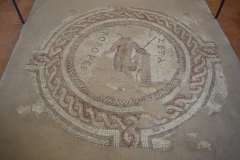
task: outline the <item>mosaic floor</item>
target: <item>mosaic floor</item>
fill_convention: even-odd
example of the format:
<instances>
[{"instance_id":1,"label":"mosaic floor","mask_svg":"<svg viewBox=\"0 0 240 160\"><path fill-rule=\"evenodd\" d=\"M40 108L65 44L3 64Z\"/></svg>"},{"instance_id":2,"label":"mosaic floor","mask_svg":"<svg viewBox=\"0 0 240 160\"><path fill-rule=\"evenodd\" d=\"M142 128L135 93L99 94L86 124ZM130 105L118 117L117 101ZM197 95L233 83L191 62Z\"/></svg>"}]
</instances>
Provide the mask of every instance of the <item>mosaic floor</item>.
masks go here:
<instances>
[{"instance_id":1,"label":"mosaic floor","mask_svg":"<svg viewBox=\"0 0 240 160\"><path fill-rule=\"evenodd\" d=\"M239 159L239 140L240 129L239 125L240 115L239 100L240 87L239 60L221 28L210 11L205 0L169 0L165 1L153 0L144 1L138 0L98 0L35 0L31 11L23 27L20 35L0 82L0 159L9 160L100 160L172 160L181 159L186 160L201 159L214 160ZM10 17L16 13L10 1L2 4L6 7L3 11L10 11L3 15ZM33 0L15 0L20 7L20 11L24 11L24 2L29 3ZM4 41L8 41L11 35L7 34Z\"/></svg>"},{"instance_id":2,"label":"mosaic floor","mask_svg":"<svg viewBox=\"0 0 240 160\"><path fill-rule=\"evenodd\" d=\"M219 57L217 44L205 36L197 34L186 24L158 11L138 8L107 7L93 10L83 15L76 15L65 19L63 24L52 30L33 54L27 67L28 75L32 80L38 95L38 100L34 105L20 106L17 110L20 114L33 112L37 114L46 113L61 127L76 137L93 143L105 146L136 148L145 148L165 150L171 149L172 143L165 139L178 130L178 126L188 120L191 121L191 117L197 114L200 108L207 108L210 115L221 111L222 105L217 103L216 99L226 98L228 94L226 84ZM207 142L201 142L199 147L208 146Z\"/></svg>"}]
</instances>

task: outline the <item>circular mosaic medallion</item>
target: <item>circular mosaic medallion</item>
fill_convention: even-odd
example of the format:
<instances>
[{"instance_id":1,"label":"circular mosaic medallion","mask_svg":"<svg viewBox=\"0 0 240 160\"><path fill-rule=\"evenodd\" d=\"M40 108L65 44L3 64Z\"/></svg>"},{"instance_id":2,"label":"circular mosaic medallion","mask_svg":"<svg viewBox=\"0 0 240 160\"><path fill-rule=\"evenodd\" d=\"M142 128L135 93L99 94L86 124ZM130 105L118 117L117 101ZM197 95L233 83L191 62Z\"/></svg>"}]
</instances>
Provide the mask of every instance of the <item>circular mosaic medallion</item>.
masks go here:
<instances>
[{"instance_id":1,"label":"circular mosaic medallion","mask_svg":"<svg viewBox=\"0 0 240 160\"><path fill-rule=\"evenodd\" d=\"M126 147L163 148L170 144L162 139L167 134L192 116L202 107L206 104L212 91L215 77L213 63L218 59L215 42L205 42L185 25L161 13L144 9L130 8L126 9L114 7L97 10L82 16L74 17L51 32L31 59L28 70L34 72L41 103L46 106L46 112L61 126L75 136L94 143L106 146Z\"/></svg>"}]
</instances>

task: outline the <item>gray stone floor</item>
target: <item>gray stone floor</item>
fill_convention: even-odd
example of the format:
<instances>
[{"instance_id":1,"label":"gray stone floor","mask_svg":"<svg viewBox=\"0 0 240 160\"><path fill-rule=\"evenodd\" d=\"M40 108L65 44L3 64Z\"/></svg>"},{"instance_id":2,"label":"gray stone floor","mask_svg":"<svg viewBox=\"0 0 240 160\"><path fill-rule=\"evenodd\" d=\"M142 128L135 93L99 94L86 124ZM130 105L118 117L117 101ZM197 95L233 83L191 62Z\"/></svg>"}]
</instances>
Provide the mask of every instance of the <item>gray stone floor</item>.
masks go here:
<instances>
[{"instance_id":1,"label":"gray stone floor","mask_svg":"<svg viewBox=\"0 0 240 160\"><path fill-rule=\"evenodd\" d=\"M82 159L87 160L94 159L98 160L103 159L115 160L136 159L142 160L147 159L200 159L214 159L218 160L223 159L239 159L240 135L239 125L240 115L240 101L239 97L240 93L240 71L240 63L223 32L215 19L208 11L207 5L204 0L150 0L146 1L130 0L117 1L105 0L98 1L92 0L85 1L71 0L67 1L61 0L36 0L28 20L24 26L22 32L0 84L0 159L7 160L26 160L39 159L43 160L52 159L60 160L71 159L69 160ZM135 7L151 9L160 11L185 22L195 31L199 34L205 35L217 44L224 74L228 85L228 97L221 103L225 105L220 113L208 115L208 109L201 109L194 117L180 125L174 134L167 138L173 145L172 149L167 151L140 149L102 147L77 139L54 123L55 122L44 113L36 117L34 113L26 114L18 114L16 110L18 106L25 106L30 105L36 102L38 98L31 81L28 77L25 69L30 57L34 50L39 46L46 35L53 29L61 24L63 20L72 15L82 14L100 7L105 7L112 6ZM212 144L211 149L198 149L198 145L200 141L206 141ZM196 132L198 135L194 138L190 138L185 134Z\"/></svg>"}]
</instances>

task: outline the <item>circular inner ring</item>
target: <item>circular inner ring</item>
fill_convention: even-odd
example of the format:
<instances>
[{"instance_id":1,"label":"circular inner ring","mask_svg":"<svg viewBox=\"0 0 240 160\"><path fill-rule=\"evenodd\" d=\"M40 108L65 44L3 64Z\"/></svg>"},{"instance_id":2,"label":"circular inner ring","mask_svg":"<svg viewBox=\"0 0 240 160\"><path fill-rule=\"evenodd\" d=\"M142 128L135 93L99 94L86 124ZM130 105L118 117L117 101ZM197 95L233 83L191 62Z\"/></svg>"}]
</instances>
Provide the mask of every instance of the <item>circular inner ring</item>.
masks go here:
<instances>
[{"instance_id":1,"label":"circular inner ring","mask_svg":"<svg viewBox=\"0 0 240 160\"><path fill-rule=\"evenodd\" d=\"M79 90L90 97L95 100L101 101L106 104L129 105L136 104L147 101L151 99L157 98L162 98L167 95L174 91L175 87L180 83L180 76L181 78L185 69L184 59L184 55L182 50L182 46L168 33L161 27L144 22L137 21L130 20L132 21L124 21L106 22L95 26L79 34L79 36L71 46L68 61L68 63L73 71L70 71L71 78L76 82L75 84ZM126 27L130 26L144 28L153 32L157 33L158 35L149 36L150 41L145 41L141 42L147 44L148 42L152 43L151 39L160 44L155 48L158 49L162 49L157 51L157 53L159 56L150 53L151 56L157 58L159 63L162 62L166 64L170 64L160 57L164 55L170 56L170 54L175 55L175 62L173 61L171 65L175 67L175 72L171 79L169 80L154 82L159 86L155 87L155 91L150 89L154 87L149 86L155 84L151 84L148 86L143 86L151 91L146 91L144 95L130 100L128 99L120 100L115 97L111 97L110 95L100 96L95 93L94 90L104 90L103 85L95 84L96 88L87 85L86 79L95 78L94 81L103 81L106 77L99 75L96 80L96 76L87 76L87 74L84 75L79 72L77 71L76 66L80 68L87 70L86 67L92 64L90 61L98 59L102 59L99 49L101 44L100 43L101 41L105 41L110 32L106 30L112 27L118 27L116 26ZM121 91L126 88L119 86L113 86L109 83L107 87L115 88L115 90ZM83 52L79 51L79 48L86 48L83 46L91 46L91 50ZM93 34L98 32L99 34L97 38L98 42L95 40ZM168 47L166 48L163 44L161 47L161 42L168 42ZM111 46L114 42L110 39L107 46ZM152 46L147 46L144 50L147 52ZM122 78L127 80L134 81L126 76ZM82 54L82 53L86 54L82 57L76 58L78 56ZM129 38L136 43L133 38L129 37L121 37L124 38ZM120 34L115 32L118 37L123 36ZM131 70L131 67L134 68L134 66L128 66ZM176 53L168 53L172 50L172 51ZM99 54L91 54L98 52L99 50ZM115 69L115 70L121 74L120 71ZM120 38L117 40L115 35L116 43ZM141 55L140 59L145 56ZM95 42L95 47L92 43ZM106 68L101 68L105 70L106 72ZM79 77L80 74L84 76ZM143 49L141 46L139 49ZM134 51L137 52L137 49ZM88 40L86 43L86 39ZM114 69L114 65L112 69ZM81 65L77 64L80 63ZM162 52L165 51L165 53ZM146 94L148 92L150 93Z\"/></svg>"}]
</instances>

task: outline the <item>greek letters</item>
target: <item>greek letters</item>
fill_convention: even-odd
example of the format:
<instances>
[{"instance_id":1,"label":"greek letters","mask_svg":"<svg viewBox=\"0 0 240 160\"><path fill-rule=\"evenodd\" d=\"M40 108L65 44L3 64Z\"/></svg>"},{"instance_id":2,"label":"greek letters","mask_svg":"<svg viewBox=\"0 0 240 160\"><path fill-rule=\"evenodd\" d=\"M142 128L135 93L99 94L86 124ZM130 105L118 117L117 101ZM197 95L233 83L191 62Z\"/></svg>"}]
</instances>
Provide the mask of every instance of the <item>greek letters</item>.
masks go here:
<instances>
[{"instance_id":1,"label":"greek letters","mask_svg":"<svg viewBox=\"0 0 240 160\"><path fill-rule=\"evenodd\" d=\"M92 54L93 53L97 53L99 52L99 48L102 47L103 43L106 39L106 36L110 33L106 32L101 32L99 37L97 38L97 42L95 44L91 49ZM91 65L92 61L96 58L96 56L89 54L87 55L87 59L82 62L81 67L82 69L87 70L87 66Z\"/></svg>"},{"instance_id":2,"label":"greek letters","mask_svg":"<svg viewBox=\"0 0 240 160\"><path fill-rule=\"evenodd\" d=\"M100 36L96 39L98 40L95 45L91 50L93 53L98 53L99 49L99 47L102 47L102 42L103 42L107 39L105 37L110 33L107 32L101 32Z\"/></svg>"},{"instance_id":3,"label":"greek letters","mask_svg":"<svg viewBox=\"0 0 240 160\"><path fill-rule=\"evenodd\" d=\"M158 52L159 54L158 59L158 63L160 63L164 61L166 61L162 59L161 56L165 55L166 48L164 47L166 46L161 45L164 43L165 39L162 39L158 38L158 45L159 43L158 48Z\"/></svg>"}]
</instances>

